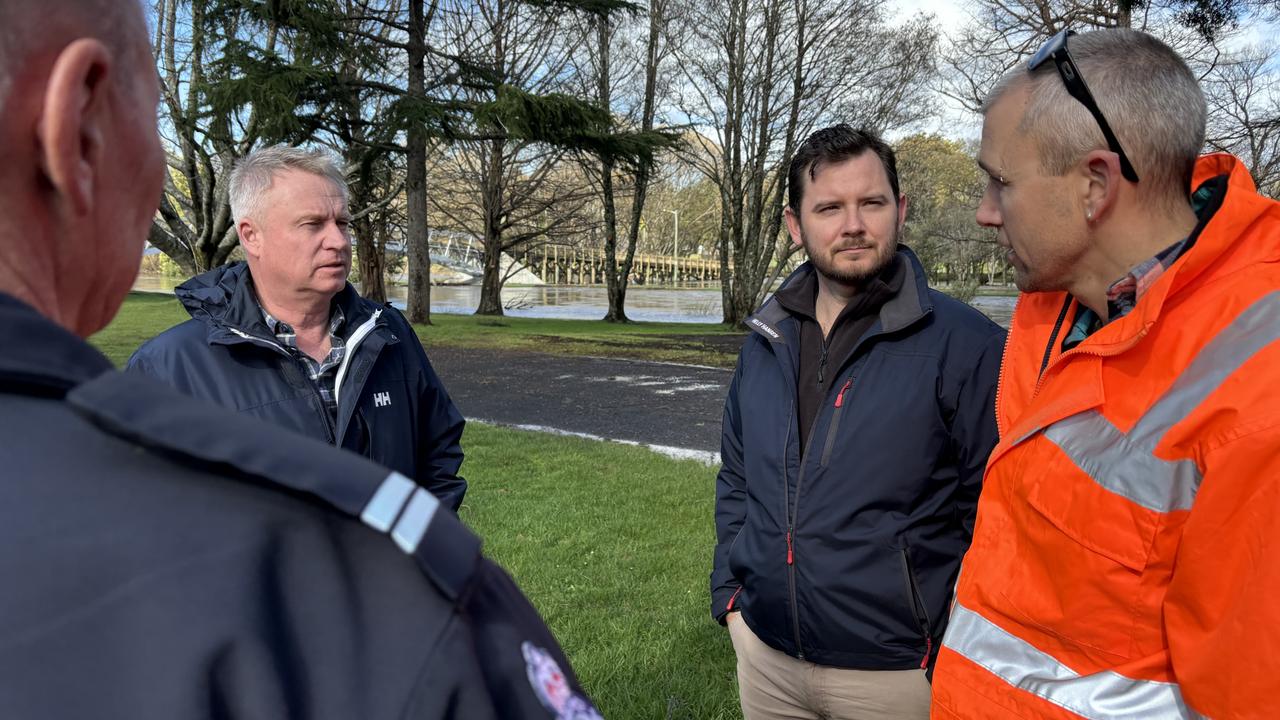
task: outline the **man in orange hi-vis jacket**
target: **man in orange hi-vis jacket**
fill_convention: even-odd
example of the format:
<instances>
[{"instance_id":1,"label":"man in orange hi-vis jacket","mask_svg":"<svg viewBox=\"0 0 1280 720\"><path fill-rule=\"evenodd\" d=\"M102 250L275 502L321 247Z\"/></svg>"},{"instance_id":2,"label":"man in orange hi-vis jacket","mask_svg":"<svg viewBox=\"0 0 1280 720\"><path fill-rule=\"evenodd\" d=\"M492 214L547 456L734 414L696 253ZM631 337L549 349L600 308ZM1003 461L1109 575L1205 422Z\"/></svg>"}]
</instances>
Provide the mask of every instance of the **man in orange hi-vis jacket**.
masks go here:
<instances>
[{"instance_id":1,"label":"man in orange hi-vis jacket","mask_svg":"<svg viewBox=\"0 0 1280 720\"><path fill-rule=\"evenodd\" d=\"M1027 65L1006 76L987 100L979 163L990 179L976 218L997 230L1022 292L1009 335L996 408L1000 439L987 467L972 546L965 558L933 684L934 718L1275 718L1280 684L1280 214L1280 204L1259 195L1246 169L1229 154L1196 158L1204 139L1206 105L1195 77L1173 50L1142 32L1110 30L1054 37Z\"/></svg>"}]
</instances>

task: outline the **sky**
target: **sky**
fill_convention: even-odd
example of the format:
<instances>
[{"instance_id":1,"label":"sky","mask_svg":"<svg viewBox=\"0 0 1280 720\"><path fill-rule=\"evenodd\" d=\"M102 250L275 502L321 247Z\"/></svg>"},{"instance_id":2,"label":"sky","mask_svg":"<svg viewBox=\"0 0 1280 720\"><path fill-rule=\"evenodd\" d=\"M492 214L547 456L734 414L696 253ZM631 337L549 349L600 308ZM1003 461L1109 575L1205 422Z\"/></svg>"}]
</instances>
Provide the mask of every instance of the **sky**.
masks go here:
<instances>
[{"instance_id":1,"label":"sky","mask_svg":"<svg viewBox=\"0 0 1280 720\"><path fill-rule=\"evenodd\" d=\"M945 35L948 28L957 28L967 23L971 19L964 2L940 2L936 0L890 0L889 5L895 9L900 22L920 13L931 14L935 16ZM965 110L952 101L942 98L941 116L930 125L915 129L933 132L959 139L976 139L981 133L980 118L975 114ZM1264 22L1257 17L1241 20L1239 32L1223 45L1224 49L1231 50L1246 46L1273 43L1280 34L1280 21ZM1276 67L1276 73L1280 78L1280 67Z\"/></svg>"}]
</instances>

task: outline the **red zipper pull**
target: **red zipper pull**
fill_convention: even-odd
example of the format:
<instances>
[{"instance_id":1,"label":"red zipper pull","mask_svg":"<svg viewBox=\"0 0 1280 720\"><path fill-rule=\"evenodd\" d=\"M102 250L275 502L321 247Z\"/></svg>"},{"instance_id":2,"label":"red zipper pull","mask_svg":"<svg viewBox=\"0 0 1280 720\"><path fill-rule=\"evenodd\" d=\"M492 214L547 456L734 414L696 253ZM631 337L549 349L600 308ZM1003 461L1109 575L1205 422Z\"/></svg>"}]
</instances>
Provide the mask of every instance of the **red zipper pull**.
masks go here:
<instances>
[{"instance_id":1,"label":"red zipper pull","mask_svg":"<svg viewBox=\"0 0 1280 720\"><path fill-rule=\"evenodd\" d=\"M794 561L792 542L792 535L791 531L788 531L786 536L787 548L787 564L792 565Z\"/></svg>"},{"instance_id":2,"label":"red zipper pull","mask_svg":"<svg viewBox=\"0 0 1280 720\"><path fill-rule=\"evenodd\" d=\"M846 392L851 387L852 381L851 377L843 386L837 396L834 407L838 408L842 407L844 397Z\"/></svg>"},{"instance_id":3,"label":"red zipper pull","mask_svg":"<svg viewBox=\"0 0 1280 720\"><path fill-rule=\"evenodd\" d=\"M920 666L921 669L927 669L928 660L931 654L932 648L932 637L927 635L926 638L926 652Z\"/></svg>"}]
</instances>

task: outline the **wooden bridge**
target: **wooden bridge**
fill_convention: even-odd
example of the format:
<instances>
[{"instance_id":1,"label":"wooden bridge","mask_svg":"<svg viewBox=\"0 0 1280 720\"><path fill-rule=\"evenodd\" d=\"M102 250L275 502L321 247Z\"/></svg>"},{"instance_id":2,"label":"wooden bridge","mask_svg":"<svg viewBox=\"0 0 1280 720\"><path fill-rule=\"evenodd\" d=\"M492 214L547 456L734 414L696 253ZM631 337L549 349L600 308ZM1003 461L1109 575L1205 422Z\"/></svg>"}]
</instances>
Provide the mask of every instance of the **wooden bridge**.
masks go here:
<instances>
[{"instance_id":1,"label":"wooden bridge","mask_svg":"<svg viewBox=\"0 0 1280 720\"><path fill-rule=\"evenodd\" d=\"M548 284L585 285L605 284L607 262L603 250L557 245L545 245L514 253L514 257L528 269ZM718 259L661 255L635 254L630 282L639 285L670 285L694 282L714 282L720 280L720 264Z\"/></svg>"}]
</instances>

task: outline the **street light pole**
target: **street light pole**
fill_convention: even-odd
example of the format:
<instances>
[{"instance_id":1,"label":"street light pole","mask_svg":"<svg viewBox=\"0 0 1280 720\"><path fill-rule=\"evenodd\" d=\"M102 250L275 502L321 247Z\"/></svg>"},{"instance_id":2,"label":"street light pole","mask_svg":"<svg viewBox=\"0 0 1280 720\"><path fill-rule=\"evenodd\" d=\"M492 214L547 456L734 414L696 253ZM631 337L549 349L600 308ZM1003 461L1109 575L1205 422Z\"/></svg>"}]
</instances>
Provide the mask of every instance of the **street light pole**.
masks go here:
<instances>
[{"instance_id":1,"label":"street light pole","mask_svg":"<svg viewBox=\"0 0 1280 720\"><path fill-rule=\"evenodd\" d=\"M678 286L679 274L678 250L679 230L679 211L676 209L666 211L672 213L674 217L673 250L673 286Z\"/></svg>"}]
</instances>

